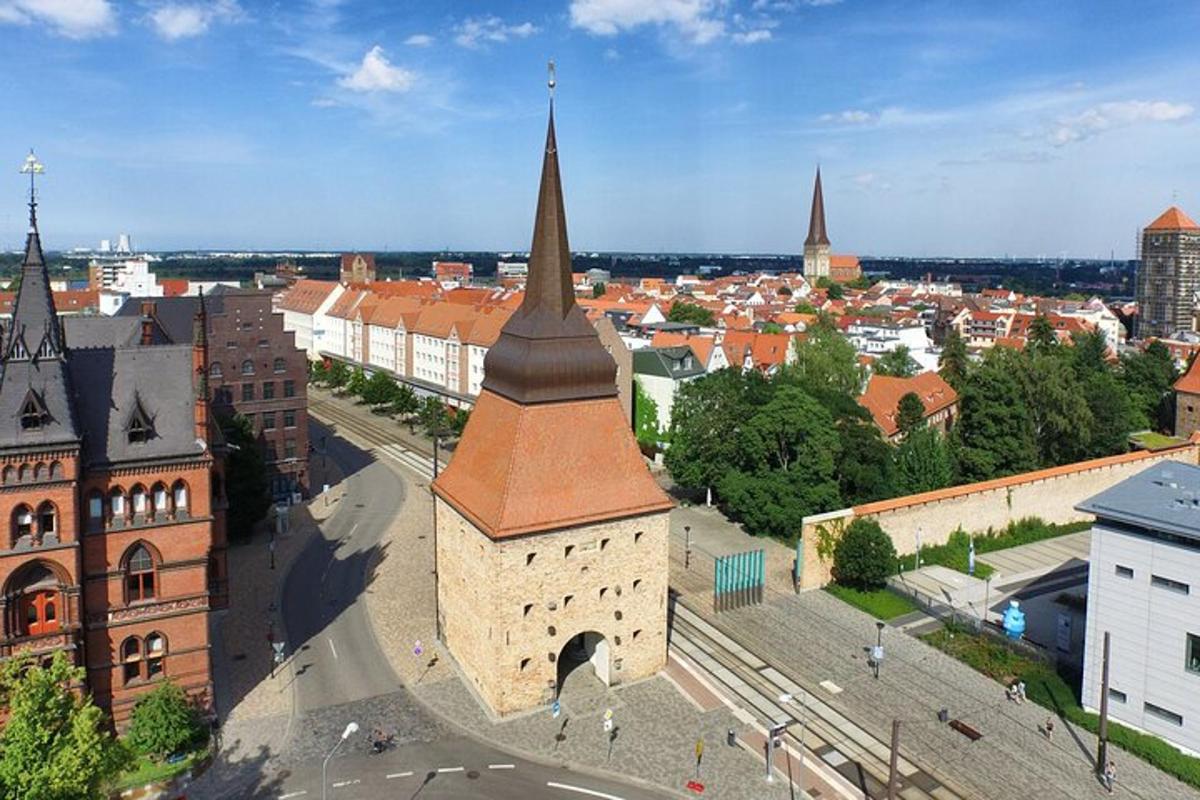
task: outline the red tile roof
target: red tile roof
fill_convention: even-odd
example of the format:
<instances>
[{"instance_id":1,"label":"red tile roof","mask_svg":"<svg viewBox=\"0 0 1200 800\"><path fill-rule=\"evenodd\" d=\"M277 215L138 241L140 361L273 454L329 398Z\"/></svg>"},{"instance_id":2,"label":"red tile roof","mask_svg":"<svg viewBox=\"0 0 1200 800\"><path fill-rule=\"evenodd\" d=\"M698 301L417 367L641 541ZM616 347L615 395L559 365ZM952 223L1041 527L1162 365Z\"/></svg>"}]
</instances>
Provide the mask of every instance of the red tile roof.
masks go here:
<instances>
[{"instance_id":1,"label":"red tile roof","mask_svg":"<svg viewBox=\"0 0 1200 800\"><path fill-rule=\"evenodd\" d=\"M189 279L169 278L164 278L159 280L159 284L163 289L163 297L176 297L186 295L190 285Z\"/></svg>"},{"instance_id":2,"label":"red tile roof","mask_svg":"<svg viewBox=\"0 0 1200 800\"><path fill-rule=\"evenodd\" d=\"M958 397L954 389L936 372L924 372L910 378L901 378L874 374L869 381L863 395L858 398L858 403L871 412L876 424L887 438L899 433L897 421L899 400L909 392L917 394L925 408L925 416L928 417L957 403Z\"/></svg>"},{"instance_id":3,"label":"red tile roof","mask_svg":"<svg viewBox=\"0 0 1200 800\"><path fill-rule=\"evenodd\" d=\"M280 297L279 309L301 313L310 314L314 313L338 284L332 281L322 281L307 279L300 279Z\"/></svg>"},{"instance_id":4,"label":"red tile roof","mask_svg":"<svg viewBox=\"0 0 1200 800\"><path fill-rule=\"evenodd\" d=\"M1198 230L1200 227L1178 207L1172 206L1146 227L1145 230Z\"/></svg>"},{"instance_id":5,"label":"red tile roof","mask_svg":"<svg viewBox=\"0 0 1200 800\"><path fill-rule=\"evenodd\" d=\"M673 504L655 482L643 460L617 398L521 405L486 390L481 393L452 460L433 485L433 491L491 538L497 539L670 510Z\"/></svg>"},{"instance_id":6,"label":"red tile roof","mask_svg":"<svg viewBox=\"0 0 1200 800\"><path fill-rule=\"evenodd\" d=\"M1196 358L1192 362L1185 373L1174 383L1174 390L1192 394L1200 394L1200 358Z\"/></svg>"},{"instance_id":7,"label":"red tile roof","mask_svg":"<svg viewBox=\"0 0 1200 800\"><path fill-rule=\"evenodd\" d=\"M691 335L666 331L657 331L652 338L651 346L656 348L678 346L689 346L700 362L707 367L715 345L715 338L711 336Z\"/></svg>"}]
</instances>

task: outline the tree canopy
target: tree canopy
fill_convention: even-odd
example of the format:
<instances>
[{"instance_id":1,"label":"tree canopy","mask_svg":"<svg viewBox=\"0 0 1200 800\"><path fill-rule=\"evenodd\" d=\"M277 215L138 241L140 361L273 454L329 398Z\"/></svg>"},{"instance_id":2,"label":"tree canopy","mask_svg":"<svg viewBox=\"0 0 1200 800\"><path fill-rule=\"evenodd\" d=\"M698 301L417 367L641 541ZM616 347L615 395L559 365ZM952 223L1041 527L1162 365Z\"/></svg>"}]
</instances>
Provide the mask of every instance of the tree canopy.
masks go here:
<instances>
[{"instance_id":1,"label":"tree canopy","mask_svg":"<svg viewBox=\"0 0 1200 800\"><path fill-rule=\"evenodd\" d=\"M259 443L254 434L252 422L246 417L239 414L222 418L220 422L229 450L225 463L225 483L228 502L227 525L229 537L235 539L249 537L257 523L264 518L271 504L266 467Z\"/></svg>"},{"instance_id":2,"label":"tree canopy","mask_svg":"<svg viewBox=\"0 0 1200 800\"><path fill-rule=\"evenodd\" d=\"M897 427L902 434L907 435L917 429L925 426L925 407L919 396L913 392L907 392L899 400L897 410Z\"/></svg>"},{"instance_id":3,"label":"tree canopy","mask_svg":"<svg viewBox=\"0 0 1200 800\"><path fill-rule=\"evenodd\" d=\"M919 365L912 359L910 349L905 345L900 345L895 349L887 352L875 360L873 367L874 373L886 376L906 378L916 375L919 370Z\"/></svg>"},{"instance_id":4,"label":"tree canopy","mask_svg":"<svg viewBox=\"0 0 1200 800\"><path fill-rule=\"evenodd\" d=\"M667 317L670 322L691 323L704 327L711 327L715 325L715 316L712 311L702 306L684 301L676 301L669 310Z\"/></svg>"}]
</instances>

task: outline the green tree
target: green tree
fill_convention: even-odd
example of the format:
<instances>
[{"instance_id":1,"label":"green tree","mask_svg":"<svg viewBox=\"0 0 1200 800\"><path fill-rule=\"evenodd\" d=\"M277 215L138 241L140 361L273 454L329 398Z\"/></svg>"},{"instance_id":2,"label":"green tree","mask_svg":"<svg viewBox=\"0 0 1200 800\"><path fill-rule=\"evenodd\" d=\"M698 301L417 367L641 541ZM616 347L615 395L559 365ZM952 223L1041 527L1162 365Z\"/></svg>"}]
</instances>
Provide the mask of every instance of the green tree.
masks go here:
<instances>
[{"instance_id":1,"label":"green tree","mask_svg":"<svg viewBox=\"0 0 1200 800\"><path fill-rule=\"evenodd\" d=\"M606 284L602 282L599 282L592 285L592 297L595 299L602 298L606 292Z\"/></svg>"},{"instance_id":2,"label":"green tree","mask_svg":"<svg viewBox=\"0 0 1200 800\"><path fill-rule=\"evenodd\" d=\"M677 301L672 306L667 317L670 322L690 323L705 327L711 327L715 325L715 317L713 312L705 307L683 301Z\"/></svg>"},{"instance_id":3,"label":"green tree","mask_svg":"<svg viewBox=\"0 0 1200 800\"><path fill-rule=\"evenodd\" d=\"M327 373L327 383L330 388L337 389L345 386L351 378L350 370L345 363L334 359L330 364Z\"/></svg>"},{"instance_id":4,"label":"green tree","mask_svg":"<svg viewBox=\"0 0 1200 800\"><path fill-rule=\"evenodd\" d=\"M882 588L891 574L896 571L896 553L893 542L875 519L859 518L851 522L835 545L833 573L838 583L865 590Z\"/></svg>"},{"instance_id":5,"label":"green tree","mask_svg":"<svg viewBox=\"0 0 1200 800\"><path fill-rule=\"evenodd\" d=\"M853 345L834 327L822 323L809 328L805 339L796 341L796 362L785 369L793 374L803 388L817 390L831 389L850 396L857 396L861 390L864 374Z\"/></svg>"},{"instance_id":6,"label":"green tree","mask_svg":"<svg viewBox=\"0 0 1200 800\"><path fill-rule=\"evenodd\" d=\"M470 418L471 410L464 408L457 408L450 416L450 432L456 437L461 437Z\"/></svg>"},{"instance_id":7,"label":"green tree","mask_svg":"<svg viewBox=\"0 0 1200 800\"><path fill-rule=\"evenodd\" d=\"M910 434L915 430L925 427L925 407L919 396L913 392L908 392L900 398L897 408L897 425L900 432L906 436Z\"/></svg>"},{"instance_id":8,"label":"green tree","mask_svg":"<svg viewBox=\"0 0 1200 800\"><path fill-rule=\"evenodd\" d=\"M419 403L413 390L408 385L397 385L397 389L388 404L390 413L397 415L407 415L415 413L419 407Z\"/></svg>"},{"instance_id":9,"label":"green tree","mask_svg":"<svg viewBox=\"0 0 1200 800\"><path fill-rule=\"evenodd\" d=\"M399 390L398 386L394 379L382 371L377 371L367 380L362 388L362 398L368 405L388 405L394 400Z\"/></svg>"},{"instance_id":10,"label":"green tree","mask_svg":"<svg viewBox=\"0 0 1200 800\"><path fill-rule=\"evenodd\" d=\"M818 309L807 301L801 301L794 306L794 312L800 314L807 314L814 315L818 313Z\"/></svg>"},{"instance_id":11,"label":"green tree","mask_svg":"<svg viewBox=\"0 0 1200 800\"><path fill-rule=\"evenodd\" d=\"M964 483L991 479L1036 469L1038 462L1038 452L1032 418L1027 407L1021 381L1009 366L1006 358L994 351L978 366L971 371L960 392L960 417L951 435L957 480Z\"/></svg>"},{"instance_id":12,"label":"green tree","mask_svg":"<svg viewBox=\"0 0 1200 800\"><path fill-rule=\"evenodd\" d=\"M1106 371L1110 368L1108 360L1108 346L1104 332L1100 330L1076 333L1071 336L1074 346L1070 348L1070 363L1079 378L1084 379L1091 374Z\"/></svg>"},{"instance_id":13,"label":"green tree","mask_svg":"<svg viewBox=\"0 0 1200 800\"><path fill-rule=\"evenodd\" d=\"M1093 431L1093 419L1083 388L1083 384L1058 356L1043 349L1027 354L1011 354L1008 359L1010 369L1019 370L1025 386L1025 406L1029 411L1039 454L1039 464L1044 467L1056 466L1077 461L1086 456ZM1107 368L1091 375L1107 374Z\"/></svg>"},{"instance_id":14,"label":"green tree","mask_svg":"<svg viewBox=\"0 0 1200 800\"><path fill-rule=\"evenodd\" d=\"M309 362L309 380L311 383L318 384L326 383L329 378L329 371L322 360L315 362Z\"/></svg>"},{"instance_id":15,"label":"green tree","mask_svg":"<svg viewBox=\"0 0 1200 800\"><path fill-rule=\"evenodd\" d=\"M140 754L162 759L173 754L185 752L202 743L206 734L195 708L180 687L171 681L165 681L138 700L133 709L131 723L125 738L127 744Z\"/></svg>"},{"instance_id":16,"label":"green tree","mask_svg":"<svg viewBox=\"0 0 1200 800\"><path fill-rule=\"evenodd\" d=\"M108 796L102 787L130 762L128 752L108 731L108 723L103 712L92 704L90 695L78 693L69 687L83 683L86 670L72 665L60 650L54 654L48 666L39 666L30 659L15 658L5 663L0 674L0 699L8 711L8 718L0 734L0 796L25 800L100 800Z\"/></svg>"},{"instance_id":17,"label":"green tree","mask_svg":"<svg viewBox=\"0 0 1200 800\"><path fill-rule=\"evenodd\" d=\"M361 398L368 382L363 369L360 367L354 367L345 385L346 394Z\"/></svg>"},{"instance_id":18,"label":"green tree","mask_svg":"<svg viewBox=\"0 0 1200 800\"><path fill-rule=\"evenodd\" d=\"M873 367L875 374L887 376L904 378L911 377L917 374L919 367L912 358L910 349L905 345L900 345L895 349L887 352L875 360Z\"/></svg>"},{"instance_id":19,"label":"green tree","mask_svg":"<svg viewBox=\"0 0 1200 800\"><path fill-rule=\"evenodd\" d=\"M844 298L844 289L841 284L827 277L820 277L817 281L816 288L826 290L826 294L830 300L840 300Z\"/></svg>"},{"instance_id":20,"label":"green tree","mask_svg":"<svg viewBox=\"0 0 1200 800\"><path fill-rule=\"evenodd\" d=\"M658 422L659 411L657 402L646 392L640 381L634 379L634 427L635 435L639 443L649 446L656 446L661 438L661 434Z\"/></svg>"},{"instance_id":21,"label":"green tree","mask_svg":"<svg viewBox=\"0 0 1200 800\"><path fill-rule=\"evenodd\" d=\"M1037 314L1030 324L1027 336L1028 344L1030 351L1034 352L1048 350L1056 346L1058 342L1057 336L1048 318L1043 314Z\"/></svg>"},{"instance_id":22,"label":"green tree","mask_svg":"<svg viewBox=\"0 0 1200 800\"><path fill-rule=\"evenodd\" d=\"M1170 350L1161 342L1156 340L1139 352L1123 357L1121 361L1121 381L1125 387L1136 410L1146 420L1143 426L1160 430L1170 430L1174 427L1173 398L1173 386L1178 376Z\"/></svg>"},{"instance_id":23,"label":"green tree","mask_svg":"<svg viewBox=\"0 0 1200 800\"><path fill-rule=\"evenodd\" d=\"M942 351L939 358L939 373L944 380L959 392L965 380L970 366L966 344L956 329L952 328L946 334L943 342Z\"/></svg>"},{"instance_id":24,"label":"green tree","mask_svg":"<svg viewBox=\"0 0 1200 800\"><path fill-rule=\"evenodd\" d=\"M953 466L945 439L941 433L933 428L923 427L911 431L900 445L896 455L897 487L902 494L913 494L945 488L953 482Z\"/></svg>"},{"instance_id":25,"label":"green tree","mask_svg":"<svg viewBox=\"0 0 1200 800\"><path fill-rule=\"evenodd\" d=\"M435 397L429 396L420 401L417 411L417 419L427 434L431 437L436 435L444 437L452 431L452 422L447 407Z\"/></svg>"},{"instance_id":26,"label":"green tree","mask_svg":"<svg viewBox=\"0 0 1200 800\"><path fill-rule=\"evenodd\" d=\"M269 487L265 464L259 444L254 435L252 424L245 416L239 414L222 418L220 422L229 451L225 461L225 482L228 501L227 528L231 539L244 539L251 535L256 524L264 518L270 506Z\"/></svg>"},{"instance_id":27,"label":"green tree","mask_svg":"<svg viewBox=\"0 0 1200 800\"><path fill-rule=\"evenodd\" d=\"M1094 373L1085 379L1082 392L1086 398L1093 424L1087 457L1100 457L1122 453L1129 449L1129 434L1146 427L1146 422L1125 385L1110 371Z\"/></svg>"},{"instance_id":28,"label":"green tree","mask_svg":"<svg viewBox=\"0 0 1200 800\"><path fill-rule=\"evenodd\" d=\"M739 465L739 441L741 427L758 406L766 402L771 393L771 387L759 371L744 373L737 369L727 368L685 383L678 388L672 408L670 434L671 445L664 454L664 462L674 481L684 489L697 490L716 487L718 479Z\"/></svg>"},{"instance_id":29,"label":"green tree","mask_svg":"<svg viewBox=\"0 0 1200 800\"><path fill-rule=\"evenodd\" d=\"M762 333L773 334L779 334L784 333L784 329L778 323L768 322L763 325L761 331Z\"/></svg>"},{"instance_id":30,"label":"green tree","mask_svg":"<svg viewBox=\"0 0 1200 800\"><path fill-rule=\"evenodd\" d=\"M753 474L734 469L722 476L717 485L724 509L730 518L740 523L752 534L769 536L785 540L793 540L799 534L804 516L836 508L839 502L836 482L832 480L815 484L808 482L801 470L785 471L769 471Z\"/></svg>"},{"instance_id":31,"label":"green tree","mask_svg":"<svg viewBox=\"0 0 1200 800\"><path fill-rule=\"evenodd\" d=\"M893 447L886 442L873 422L860 419L847 420L835 422L839 443L835 472L837 476L842 505L852 505L890 498L897 494L897 487Z\"/></svg>"}]
</instances>

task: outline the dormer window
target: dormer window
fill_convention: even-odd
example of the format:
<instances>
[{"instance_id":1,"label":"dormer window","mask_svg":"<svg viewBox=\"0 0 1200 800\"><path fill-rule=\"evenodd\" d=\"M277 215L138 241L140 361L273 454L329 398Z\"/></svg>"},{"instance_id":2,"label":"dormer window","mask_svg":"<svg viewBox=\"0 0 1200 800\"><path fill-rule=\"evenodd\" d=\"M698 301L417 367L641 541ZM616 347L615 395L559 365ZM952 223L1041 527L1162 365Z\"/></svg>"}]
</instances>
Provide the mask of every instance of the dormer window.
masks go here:
<instances>
[{"instance_id":1,"label":"dormer window","mask_svg":"<svg viewBox=\"0 0 1200 800\"><path fill-rule=\"evenodd\" d=\"M22 337L18 336L13 343L11 350L10 357L11 359L24 360L29 358L28 350Z\"/></svg>"},{"instance_id":2,"label":"dormer window","mask_svg":"<svg viewBox=\"0 0 1200 800\"><path fill-rule=\"evenodd\" d=\"M139 399L135 397L135 405L130 417L127 427L127 436L130 444L144 444L154 436L153 421L146 412Z\"/></svg>"},{"instance_id":3,"label":"dormer window","mask_svg":"<svg viewBox=\"0 0 1200 800\"><path fill-rule=\"evenodd\" d=\"M31 388L22 404L20 414L20 421L22 429L27 431L40 430L49 420L49 415L40 397Z\"/></svg>"},{"instance_id":4,"label":"dormer window","mask_svg":"<svg viewBox=\"0 0 1200 800\"><path fill-rule=\"evenodd\" d=\"M54 349L49 337L43 338L38 350L38 358L49 358L55 355Z\"/></svg>"}]
</instances>

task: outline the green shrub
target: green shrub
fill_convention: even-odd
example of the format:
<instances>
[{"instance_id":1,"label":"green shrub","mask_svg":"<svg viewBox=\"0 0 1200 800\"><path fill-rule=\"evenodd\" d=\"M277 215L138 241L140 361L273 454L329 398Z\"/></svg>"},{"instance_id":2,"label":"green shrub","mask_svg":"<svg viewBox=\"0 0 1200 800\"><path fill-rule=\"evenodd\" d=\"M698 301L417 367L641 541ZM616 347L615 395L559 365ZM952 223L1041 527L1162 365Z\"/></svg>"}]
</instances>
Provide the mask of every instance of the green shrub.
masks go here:
<instances>
[{"instance_id":1,"label":"green shrub","mask_svg":"<svg viewBox=\"0 0 1200 800\"><path fill-rule=\"evenodd\" d=\"M861 518L853 520L835 546L833 572L838 583L857 589L873 589L883 587L894 570L896 555L893 542L874 519Z\"/></svg>"},{"instance_id":2,"label":"green shrub","mask_svg":"<svg viewBox=\"0 0 1200 800\"><path fill-rule=\"evenodd\" d=\"M1062 524L1049 524L1036 517L1028 517L1012 523L1000 531L988 530L974 533L975 550L977 557L985 553L997 551L1089 529L1091 522L1082 522ZM923 547L920 552L922 566L936 564L967 573L971 535L960 528L952 533L945 544ZM916 553L899 556L900 571L916 569ZM994 572L992 568L976 560L976 577L987 578Z\"/></svg>"},{"instance_id":3,"label":"green shrub","mask_svg":"<svg viewBox=\"0 0 1200 800\"><path fill-rule=\"evenodd\" d=\"M138 753L161 758L188 750L203 742L205 731L194 708L183 691L174 683L166 681L138 700L133 710L131 724L125 738L127 743Z\"/></svg>"}]
</instances>

